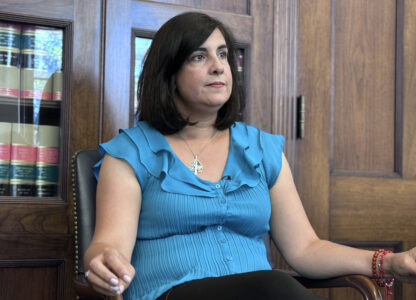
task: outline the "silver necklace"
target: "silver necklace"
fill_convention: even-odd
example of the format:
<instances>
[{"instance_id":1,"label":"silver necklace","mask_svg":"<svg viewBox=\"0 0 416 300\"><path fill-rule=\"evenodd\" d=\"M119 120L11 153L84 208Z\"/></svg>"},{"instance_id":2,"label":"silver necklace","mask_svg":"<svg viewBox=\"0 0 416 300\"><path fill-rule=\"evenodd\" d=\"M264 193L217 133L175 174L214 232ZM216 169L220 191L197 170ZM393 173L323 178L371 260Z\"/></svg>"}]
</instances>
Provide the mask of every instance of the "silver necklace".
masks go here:
<instances>
[{"instance_id":1,"label":"silver necklace","mask_svg":"<svg viewBox=\"0 0 416 300\"><path fill-rule=\"evenodd\" d=\"M216 130L215 134L212 136L200 150L198 153L194 153L194 152L191 148L187 142L181 135L177 134L178 137L183 140L185 144L190 151L194 157L192 161L191 160L188 166L188 168L196 175L202 173L203 169L203 165L199 159L198 160L198 155L200 155L210 143L218 133L218 130Z\"/></svg>"}]
</instances>

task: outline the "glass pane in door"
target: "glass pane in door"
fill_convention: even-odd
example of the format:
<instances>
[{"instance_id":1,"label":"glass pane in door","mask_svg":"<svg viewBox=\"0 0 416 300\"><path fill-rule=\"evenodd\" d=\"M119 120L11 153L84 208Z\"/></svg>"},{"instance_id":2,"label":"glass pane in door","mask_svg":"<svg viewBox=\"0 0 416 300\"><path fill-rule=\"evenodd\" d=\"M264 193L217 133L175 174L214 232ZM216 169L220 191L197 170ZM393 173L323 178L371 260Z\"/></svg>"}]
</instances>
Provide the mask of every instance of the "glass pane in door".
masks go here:
<instances>
[{"instance_id":1,"label":"glass pane in door","mask_svg":"<svg viewBox=\"0 0 416 300\"><path fill-rule=\"evenodd\" d=\"M63 33L62 29L48 27L6 22L0 22L0 196L27 197L52 197L57 196L59 183L60 141L62 91L62 73Z\"/></svg>"},{"instance_id":2,"label":"glass pane in door","mask_svg":"<svg viewBox=\"0 0 416 300\"><path fill-rule=\"evenodd\" d=\"M143 64L144 59L149 48L151 44L152 40L151 38L136 37L135 40L135 60L134 81L134 114L137 115L138 108L137 89L138 80L140 76L142 70ZM137 122L137 118L135 118L135 122Z\"/></svg>"}]
</instances>

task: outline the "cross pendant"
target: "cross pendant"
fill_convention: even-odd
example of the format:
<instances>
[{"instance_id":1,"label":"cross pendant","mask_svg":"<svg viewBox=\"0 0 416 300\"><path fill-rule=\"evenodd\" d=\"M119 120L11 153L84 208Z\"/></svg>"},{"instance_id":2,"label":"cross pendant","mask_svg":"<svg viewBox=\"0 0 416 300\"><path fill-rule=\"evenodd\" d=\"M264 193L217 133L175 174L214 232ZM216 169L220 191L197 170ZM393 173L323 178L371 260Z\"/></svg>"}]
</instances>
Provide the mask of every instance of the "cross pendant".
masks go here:
<instances>
[{"instance_id":1,"label":"cross pendant","mask_svg":"<svg viewBox=\"0 0 416 300\"><path fill-rule=\"evenodd\" d=\"M197 156L196 155L192 161L191 161L189 165L189 169L196 175L199 175L197 174L202 173L203 167L202 163L198 160Z\"/></svg>"}]
</instances>

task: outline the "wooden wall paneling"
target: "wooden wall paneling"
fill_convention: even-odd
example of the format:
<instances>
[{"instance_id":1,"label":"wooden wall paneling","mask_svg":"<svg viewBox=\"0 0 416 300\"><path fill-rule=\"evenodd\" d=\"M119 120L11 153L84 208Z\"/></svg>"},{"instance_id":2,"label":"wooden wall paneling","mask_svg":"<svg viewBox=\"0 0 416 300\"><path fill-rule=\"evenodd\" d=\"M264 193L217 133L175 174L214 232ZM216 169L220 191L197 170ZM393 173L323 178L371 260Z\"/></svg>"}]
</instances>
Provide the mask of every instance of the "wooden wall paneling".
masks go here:
<instances>
[{"instance_id":1,"label":"wooden wall paneling","mask_svg":"<svg viewBox=\"0 0 416 300\"><path fill-rule=\"evenodd\" d=\"M273 88L274 92L272 104L272 129L274 133L282 134L285 138L285 143L284 152L291 168L294 170L295 161L296 129L297 74L296 70L297 48L297 31L298 21L297 14L299 1L279 0L274 3L274 32L273 36L274 40L274 52L273 57L274 73Z\"/></svg>"},{"instance_id":2,"label":"wooden wall paneling","mask_svg":"<svg viewBox=\"0 0 416 300\"><path fill-rule=\"evenodd\" d=\"M333 76L334 84L333 109L333 147L331 159L332 163L331 172L338 172L389 173L394 173L395 137L395 101L402 101L395 98L395 55L396 45L395 26L391 26L396 21L396 3L392 1L371 2L351 1L337 1L334 5L335 20L333 41L334 53L334 72Z\"/></svg>"},{"instance_id":3,"label":"wooden wall paneling","mask_svg":"<svg viewBox=\"0 0 416 300\"><path fill-rule=\"evenodd\" d=\"M43 300L47 300L64 299L64 292L65 288L64 281L64 262L57 260L41 260L31 261L25 260L21 261L17 260L10 260L6 261L0 261L0 283L1 299L20 299ZM11 290L10 286L19 287Z\"/></svg>"},{"instance_id":4,"label":"wooden wall paneling","mask_svg":"<svg viewBox=\"0 0 416 300\"><path fill-rule=\"evenodd\" d=\"M73 248L72 235L69 234L65 235L60 234L50 235L42 235L38 234L34 235L22 234L8 234L0 233L0 242L2 246L0 249L0 260L5 261L9 259L14 260L21 260L28 259L29 261L47 259L53 259L68 260L72 258L74 249ZM68 284L68 290L71 284L74 269L71 269L71 265L65 260L65 272L70 272L64 274L71 277L66 279Z\"/></svg>"},{"instance_id":5,"label":"wooden wall paneling","mask_svg":"<svg viewBox=\"0 0 416 300\"><path fill-rule=\"evenodd\" d=\"M232 14L217 10L213 11L209 10L203 10L192 7L179 5L165 5L143 1L136 1L131 3L131 15L132 25L134 28L138 28L142 30L157 31L167 20L178 14L190 11L201 11L221 20L232 32L237 41L242 44L248 44L252 42L253 34L253 15L244 15Z\"/></svg>"},{"instance_id":6,"label":"wooden wall paneling","mask_svg":"<svg viewBox=\"0 0 416 300\"><path fill-rule=\"evenodd\" d=\"M154 0L153 2L163 3L170 4L178 4L183 6L194 7L200 9L219 11L228 12L238 14L249 14L250 6L250 0L235 0L229 1L207 0Z\"/></svg>"},{"instance_id":7,"label":"wooden wall paneling","mask_svg":"<svg viewBox=\"0 0 416 300\"><path fill-rule=\"evenodd\" d=\"M416 4L412 1L404 1L403 8L400 12L403 14L397 17L397 19L403 22L404 29L402 33L403 45L403 52L397 55L402 55L403 69L402 81L403 99L404 107L402 108L403 120L403 161L402 163L403 177L409 179L416 179L416 124L415 120L416 112L416 57L415 53L416 37Z\"/></svg>"},{"instance_id":8,"label":"wooden wall paneling","mask_svg":"<svg viewBox=\"0 0 416 300\"><path fill-rule=\"evenodd\" d=\"M395 57L396 55L395 93L395 98L397 99L395 107L395 147L394 170L399 176L403 176L403 154L404 150L403 146L404 120L404 114L403 110L404 106L404 94L403 90L404 86L404 22L404 1L396 1L396 50Z\"/></svg>"},{"instance_id":9,"label":"wooden wall paneling","mask_svg":"<svg viewBox=\"0 0 416 300\"><path fill-rule=\"evenodd\" d=\"M330 114L329 107L330 93L331 49L329 41L331 36L331 19L327 17L331 15L331 0L324 1L302 0L299 4L299 44L297 64L298 68L298 87L299 93L305 96L305 107L306 113L305 126L307 133L303 140L299 140L296 148L297 152L296 169L298 190L308 216L317 234L322 238L328 238L329 212L329 142L328 138L329 134Z\"/></svg>"},{"instance_id":10,"label":"wooden wall paneling","mask_svg":"<svg viewBox=\"0 0 416 300\"><path fill-rule=\"evenodd\" d=\"M414 221L416 206L416 201L414 201L414 195L416 195L416 186L414 180L409 180L378 178L366 178L349 176L345 177L341 176L335 176L331 182L331 219L330 236L339 240L376 240L380 241L387 240L399 240L410 241L415 240L416 225Z\"/></svg>"},{"instance_id":11,"label":"wooden wall paneling","mask_svg":"<svg viewBox=\"0 0 416 300\"><path fill-rule=\"evenodd\" d=\"M132 48L132 34L130 12L130 0L122 0L118 1L106 1L105 16L106 27L105 36L105 62L104 85L104 94L102 126L102 135L101 142L106 141L117 135L120 128L128 128L130 124L130 94L131 84Z\"/></svg>"},{"instance_id":12,"label":"wooden wall paneling","mask_svg":"<svg viewBox=\"0 0 416 300\"><path fill-rule=\"evenodd\" d=\"M38 23L40 18L54 19L69 20L73 20L74 13L73 8L73 4L74 0L62 0L58 1L48 0L29 0L25 1L7 0L2 0L0 4L0 12L14 15L13 19L16 21L26 21L30 18L36 18Z\"/></svg>"},{"instance_id":13,"label":"wooden wall paneling","mask_svg":"<svg viewBox=\"0 0 416 300\"><path fill-rule=\"evenodd\" d=\"M0 233L29 234L67 234L69 231L68 221L66 217L67 209L67 205L31 205L29 206L22 203L17 204L10 204L4 205L0 211Z\"/></svg>"},{"instance_id":14,"label":"wooden wall paneling","mask_svg":"<svg viewBox=\"0 0 416 300\"><path fill-rule=\"evenodd\" d=\"M102 33L103 28L102 17L103 1L98 0L88 1L77 0L75 3L74 36L72 69L70 75L72 87L71 117L70 142L70 159L76 151L83 149L94 149L98 146L100 130L100 110L103 95L102 91L103 61ZM71 187L71 180L67 183Z\"/></svg>"},{"instance_id":15,"label":"wooden wall paneling","mask_svg":"<svg viewBox=\"0 0 416 300\"><path fill-rule=\"evenodd\" d=\"M274 78L273 73L273 52L274 48L272 35L273 37L274 1L250 1L250 13L253 18L253 31L250 62L250 90L246 105L247 113L247 123L254 124L265 131L272 132L272 106Z\"/></svg>"}]
</instances>

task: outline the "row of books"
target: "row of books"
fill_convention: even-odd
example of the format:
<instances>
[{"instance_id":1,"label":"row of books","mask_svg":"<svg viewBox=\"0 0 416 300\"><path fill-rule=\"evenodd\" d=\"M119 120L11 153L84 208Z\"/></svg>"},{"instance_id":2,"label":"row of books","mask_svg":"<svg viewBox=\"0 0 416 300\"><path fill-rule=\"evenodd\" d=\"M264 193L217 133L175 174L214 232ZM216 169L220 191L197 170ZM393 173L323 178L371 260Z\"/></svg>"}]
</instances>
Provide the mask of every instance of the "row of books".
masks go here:
<instances>
[{"instance_id":1,"label":"row of books","mask_svg":"<svg viewBox=\"0 0 416 300\"><path fill-rule=\"evenodd\" d=\"M14 98L48 100L62 100L62 67L63 33L61 29L47 27L28 25L21 25L16 23L0 22L0 96Z\"/></svg>"},{"instance_id":2,"label":"row of books","mask_svg":"<svg viewBox=\"0 0 416 300\"><path fill-rule=\"evenodd\" d=\"M48 197L56 196L58 191L59 171L59 156L60 128L56 126L16 123L0 122L0 196L25 196Z\"/></svg>"}]
</instances>

